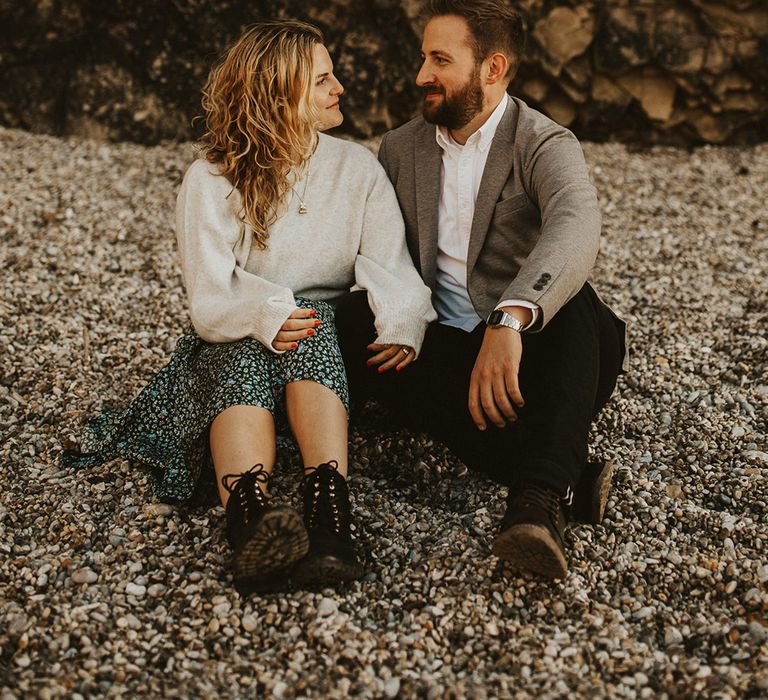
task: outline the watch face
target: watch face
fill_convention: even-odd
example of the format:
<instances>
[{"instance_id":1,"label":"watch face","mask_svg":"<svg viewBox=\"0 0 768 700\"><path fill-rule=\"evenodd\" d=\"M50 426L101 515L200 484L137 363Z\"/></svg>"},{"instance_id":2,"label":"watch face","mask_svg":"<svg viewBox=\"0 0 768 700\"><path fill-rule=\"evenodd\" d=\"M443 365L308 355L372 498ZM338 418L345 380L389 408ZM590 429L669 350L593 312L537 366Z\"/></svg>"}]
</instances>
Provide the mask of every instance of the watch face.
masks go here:
<instances>
[{"instance_id":1,"label":"watch face","mask_svg":"<svg viewBox=\"0 0 768 700\"><path fill-rule=\"evenodd\" d=\"M504 312L499 309L492 311L488 318L488 325L499 325L503 318Z\"/></svg>"}]
</instances>

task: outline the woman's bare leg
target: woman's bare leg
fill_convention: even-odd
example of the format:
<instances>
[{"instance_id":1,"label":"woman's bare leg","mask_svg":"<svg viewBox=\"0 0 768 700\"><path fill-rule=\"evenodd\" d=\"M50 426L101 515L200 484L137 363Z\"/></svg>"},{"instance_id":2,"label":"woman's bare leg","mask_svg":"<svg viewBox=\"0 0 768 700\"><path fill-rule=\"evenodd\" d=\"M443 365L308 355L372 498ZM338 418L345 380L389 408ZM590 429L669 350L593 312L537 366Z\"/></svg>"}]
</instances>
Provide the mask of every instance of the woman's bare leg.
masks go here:
<instances>
[{"instance_id":1,"label":"woman's bare leg","mask_svg":"<svg viewBox=\"0 0 768 700\"><path fill-rule=\"evenodd\" d=\"M325 586L357 579L362 575L363 569L356 555L351 534L352 520L349 492L345 479L348 469L347 440L348 430L347 413L340 399L330 388L311 381L300 381L286 385L286 395L289 421L303 458L306 473L302 488L305 509L304 516L309 538L309 553L295 565L293 580L300 586ZM313 469L332 460L338 461L338 474L331 468Z\"/></svg>"},{"instance_id":2,"label":"woman's bare leg","mask_svg":"<svg viewBox=\"0 0 768 700\"><path fill-rule=\"evenodd\" d=\"M346 478L348 467L348 420L345 408L338 396L328 387L310 380L304 380L286 384L286 404L289 424L299 446L304 465L311 468L335 459L338 463L338 472Z\"/></svg>"},{"instance_id":3,"label":"woman's bare leg","mask_svg":"<svg viewBox=\"0 0 768 700\"><path fill-rule=\"evenodd\" d=\"M216 474L218 489L222 504L225 508L230 493L222 486L222 477L227 474L241 474L257 464L262 464L266 472L271 473L276 457L276 442L274 420L270 411L261 407L238 405L228 408L218 415L213 422L210 429L210 446Z\"/></svg>"}]
</instances>

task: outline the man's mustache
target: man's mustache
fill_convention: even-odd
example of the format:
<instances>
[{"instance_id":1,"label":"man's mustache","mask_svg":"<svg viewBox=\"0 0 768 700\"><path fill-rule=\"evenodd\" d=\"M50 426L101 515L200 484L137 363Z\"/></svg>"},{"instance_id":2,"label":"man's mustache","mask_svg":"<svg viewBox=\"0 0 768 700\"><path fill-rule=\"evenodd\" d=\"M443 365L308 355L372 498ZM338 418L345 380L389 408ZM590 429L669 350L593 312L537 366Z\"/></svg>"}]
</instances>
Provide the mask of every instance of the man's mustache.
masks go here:
<instances>
[{"instance_id":1,"label":"man's mustache","mask_svg":"<svg viewBox=\"0 0 768 700\"><path fill-rule=\"evenodd\" d=\"M422 89L424 96L434 94L440 94L440 95L444 94L444 89L438 86L423 86Z\"/></svg>"}]
</instances>

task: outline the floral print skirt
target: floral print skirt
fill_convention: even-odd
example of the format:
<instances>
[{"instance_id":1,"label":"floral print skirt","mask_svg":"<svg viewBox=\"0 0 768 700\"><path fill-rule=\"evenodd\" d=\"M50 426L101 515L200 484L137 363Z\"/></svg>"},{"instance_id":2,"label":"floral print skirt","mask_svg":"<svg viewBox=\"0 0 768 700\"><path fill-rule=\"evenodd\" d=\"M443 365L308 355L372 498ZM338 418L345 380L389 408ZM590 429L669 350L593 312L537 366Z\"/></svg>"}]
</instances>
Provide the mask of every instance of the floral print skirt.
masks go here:
<instances>
[{"instance_id":1,"label":"floral print skirt","mask_svg":"<svg viewBox=\"0 0 768 700\"><path fill-rule=\"evenodd\" d=\"M160 501L181 502L189 500L198 490L201 474L212 488L214 484L209 442L209 428L216 416L227 408L237 405L251 405L268 409L274 416L278 442L282 447L295 445L290 432L285 407L285 384L308 379L323 384L336 393L348 411L349 405L347 382L334 324L333 308L326 302L296 298L298 307L315 309L321 324L313 335L300 342L296 350L276 355L252 337L228 343L210 343L203 340L190 328L180 339L167 365L160 370L128 406L104 411L86 427L77 448L65 451L63 458L65 465L80 467L94 466L118 458L126 459L148 468L156 496Z\"/></svg>"}]
</instances>

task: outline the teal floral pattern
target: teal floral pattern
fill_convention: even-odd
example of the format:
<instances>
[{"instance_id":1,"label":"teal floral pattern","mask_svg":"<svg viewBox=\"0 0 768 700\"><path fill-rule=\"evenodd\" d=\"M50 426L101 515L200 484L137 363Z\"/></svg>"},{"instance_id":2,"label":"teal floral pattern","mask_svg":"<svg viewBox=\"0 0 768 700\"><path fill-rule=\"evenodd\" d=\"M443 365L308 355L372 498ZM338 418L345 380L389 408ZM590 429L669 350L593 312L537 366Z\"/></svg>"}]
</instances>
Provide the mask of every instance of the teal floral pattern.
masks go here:
<instances>
[{"instance_id":1,"label":"teal floral pattern","mask_svg":"<svg viewBox=\"0 0 768 700\"><path fill-rule=\"evenodd\" d=\"M126 459L148 468L156 496L161 501L184 502L194 494L202 474L213 487L212 468L208 438L210 425L219 413L234 405L262 406L273 414L280 446L295 446L289 427L285 407L285 385L292 381L310 380L323 384L336 393L348 411L349 403L346 376L335 330L333 308L326 302L296 298L298 307L316 309L316 318L322 322L315 334L298 343L298 349L277 355L251 337L229 343L207 343L190 328L180 339L168 363L149 382L134 401L126 407L106 410L86 426L77 450L65 450L63 460L67 466L90 467L118 458Z\"/></svg>"}]
</instances>

